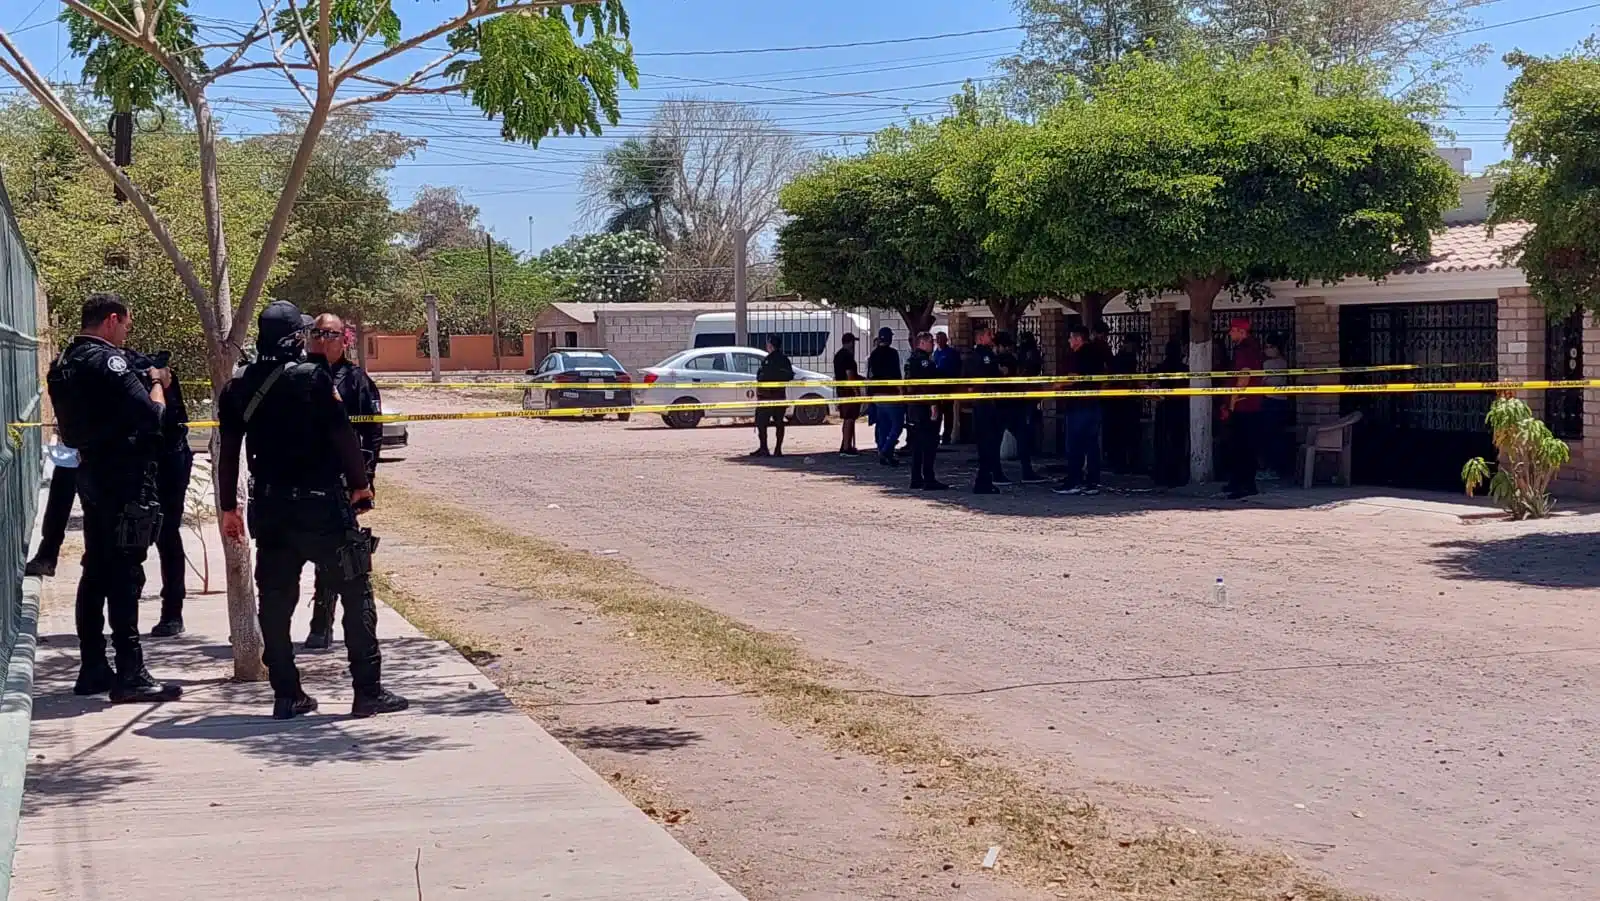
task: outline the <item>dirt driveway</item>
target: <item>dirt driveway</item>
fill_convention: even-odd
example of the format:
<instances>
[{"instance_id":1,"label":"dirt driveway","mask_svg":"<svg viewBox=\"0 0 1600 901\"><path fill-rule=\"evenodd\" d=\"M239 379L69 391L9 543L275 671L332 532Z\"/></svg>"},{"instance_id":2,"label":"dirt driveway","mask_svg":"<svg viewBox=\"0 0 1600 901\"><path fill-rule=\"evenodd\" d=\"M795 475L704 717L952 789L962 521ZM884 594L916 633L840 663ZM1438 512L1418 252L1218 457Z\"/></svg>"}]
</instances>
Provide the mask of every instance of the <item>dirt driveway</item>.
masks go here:
<instances>
[{"instance_id":1,"label":"dirt driveway","mask_svg":"<svg viewBox=\"0 0 1600 901\"><path fill-rule=\"evenodd\" d=\"M994 497L912 494L869 457L838 459L835 426L791 430L783 460L746 460L753 437L744 427L669 431L656 424L499 422L414 424L403 461L385 465L381 477L476 510L520 531L611 558L752 628L792 637L808 653L871 675L881 686L922 696L961 721L972 739L1018 762L1045 762L1040 777L1067 790L1282 850L1354 888L1397 899L1532 901L1592 898L1600 877L1596 696L1600 694L1600 518L1575 515L1543 524L1464 524L1444 505L1389 499L1309 506L1327 496L1289 492L1246 505L1149 495L1060 498L1037 486ZM939 459L947 481L970 481L969 455L960 449ZM454 409L457 403L416 395L399 400L406 411ZM1213 601L1217 577L1226 579L1227 605ZM926 895L878 886L877 897ZM827 804L838 786L818 786Z\"/></svg>"}]
</instances>

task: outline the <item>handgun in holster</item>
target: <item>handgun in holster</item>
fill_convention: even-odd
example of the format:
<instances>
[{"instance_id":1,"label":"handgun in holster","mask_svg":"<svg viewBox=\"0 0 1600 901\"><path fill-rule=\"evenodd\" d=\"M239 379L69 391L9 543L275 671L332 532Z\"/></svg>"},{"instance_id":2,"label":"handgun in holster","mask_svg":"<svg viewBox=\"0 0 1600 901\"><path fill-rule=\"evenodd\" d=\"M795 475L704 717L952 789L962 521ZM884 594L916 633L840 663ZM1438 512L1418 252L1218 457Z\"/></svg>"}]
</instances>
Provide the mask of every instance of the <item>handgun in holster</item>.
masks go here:
<instances>
[{"instance_id":1,"label":"handgun in holster","mask_svg":"<svg viewBox=\"0 0 1600 901\"><path fill-rule=\"evenodd\" d=\"M380 540L369 527L348 532L348 541L339 549L338 559L341 575L345 581L355 580L369 574L372 569L372 558Z\"/></svg>"},{"instance_id":2,"label":"handgun in holster","mask_svg":"<svg viewBox=\"0 0 1600 901\"><path fill-rule=\"evenodd\" d=\"M145 550L155 543L160 531L163 516L158 504L133 501L124 507L117 523L116 541L120 550Z\"/></svg>"}]
</instances>

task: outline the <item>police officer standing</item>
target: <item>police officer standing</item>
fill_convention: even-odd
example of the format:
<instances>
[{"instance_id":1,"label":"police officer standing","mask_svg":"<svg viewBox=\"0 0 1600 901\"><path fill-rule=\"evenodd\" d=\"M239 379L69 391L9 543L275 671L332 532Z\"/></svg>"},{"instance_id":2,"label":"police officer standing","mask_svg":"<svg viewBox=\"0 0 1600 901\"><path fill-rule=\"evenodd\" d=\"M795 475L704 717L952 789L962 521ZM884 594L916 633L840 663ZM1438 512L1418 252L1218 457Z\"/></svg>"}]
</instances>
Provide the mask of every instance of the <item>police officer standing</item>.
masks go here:
<instances>
[{"instance_id":1,"label":"police officer standing","mask_svg":"<svg viewBox=\"0 0 1600 901\"><path fill-rule=\"evenodd\" d=\"M937 403L920 403L912 400L907 402L905 416L908 428L911 451L911 488L930 491L945 490L950 487L936 479L934 467L939 445L939 420L940 408ZM924 332L917 335L905 367L905 380L915 383L938 378L939 372L933 361L934 338L932 334ZM911 384L904 390L907 395L923 395L940 393L933 386Z\"/></svg>"},{"instance_id":2,"label":"police officer standing","mask_svg":"<svg viewBox=\"0 0 1600 901\"><path fill-rule=\"evenodd\" d=\"M223 532L232 540L244 541L245 523L238 510L237 487L241 444L247 439L251 480L250 523L257 545L256 577L264 652L275 699L273 717L285 719L317 710L317 702L302 690L289 630L305 562L337 572L336 590L344 602L343 628L355 693L351 715L361 717L406 709L406 700L383 689L370 571L373 540L369 530L358 529L356 513L371 506L372 494L358 440L326 366L302 361L303 341L312 321L286 300L269 304L258 319L258 359L227 385L217 404L221 443L217 469Z\"/></svg>"},{"instance_id":3,"label":"police officer standing","mask_svg":"<svg viewBox=\"0 0 1600 901\"><path fill-rule=\"evenodd\" d=\"M328 367L338 393L349 416L371 416L381 414L381 403L378 388L364 369L346 357L344 321L333 313L324 313L317 317L308 342L308 359ZM336 585L338 581L337 573L319 565L315 571L312 622L304 646L306 650L323 650L331 647L331 631L335 607ZM367 472L368 485L375 490L375 472L382 440L383 424L375 422L353 423L358 438Z\"/></svg>"},{"instance_id":4,"label":"police officer standing","mask_svg":"<svg viewBox=\"0 0 1600 901\"><path fill-rule=\"evenodd\" d=\"M166 403L162 419L160 445L156 473L157 497L163 515L156 543L162 581L160 618L150 632L152 638L173 637L184 633L183 608L186 597L186 556L182 536L183 519L193 466L193 453L188 443L188 415L182 394L181 381L170 377L165 389ZM148 356L129 351L142 374L157 369L169 371L170 354L164 351Z\"/></svg>"},{"instance_id":5,"label":"police officer standing","mask_svg":"<svg viewBox=\"0 0 1600 901\"><path fill-rule=\"evenodd\" d=\"M1000 450L1003 428L998 402L984 396L997 390L993 384L975 386L971 390L976 394L972 407L974 428L979 460L973 490L977 494L992 494L1011 483L1004 479L1000 469ZM994 344L993 328L984 327L978 329L975 336L975 345L964 360L963 377L970 379L998 378L1001 374L998 356Z\"/></svg>"},{"instance_id":6,"label":"police officer standing","mask_svg":"<svg viewBox=\"0 0 1600 901\"><path fill-rule=\"evenodd\" d=\"M76 624L82 659L74 693L84 696L108 692L113 703L173 701L182 695L180 686L157 683L145 668L137 621L146 557L160 530L161 514L156 494L155 472L170 373L161 367L148 370L148 385L135 368L135 358L122 348L131 327L131 314L121 298L112 294L91 295L82 306L80 333L51 367L47 380L63 442L79 450L78 486L84 513L85 558L76 598ZM116 668L106 662L105 620L109 619Z\"/></svg>"}]
</instances>

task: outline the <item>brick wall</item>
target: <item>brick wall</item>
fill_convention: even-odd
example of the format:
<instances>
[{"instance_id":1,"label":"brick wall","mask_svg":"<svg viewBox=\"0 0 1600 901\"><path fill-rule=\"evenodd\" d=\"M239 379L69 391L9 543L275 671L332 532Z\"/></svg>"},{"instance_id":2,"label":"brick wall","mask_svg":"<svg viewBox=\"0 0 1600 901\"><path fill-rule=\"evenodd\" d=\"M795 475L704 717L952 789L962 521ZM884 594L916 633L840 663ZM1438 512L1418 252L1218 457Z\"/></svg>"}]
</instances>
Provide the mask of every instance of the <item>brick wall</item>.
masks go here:
<instances>
[{"instance_id":1,"label":"brick wall","mask_svg":"<svg viewBox=\"0 0 1600 901\"><path fill-rule=\"evenodd\" d=\"M1181 335L1181 317L1186 314L1178 309L1176 302L1170 301L1159 301L1151 304L1150 359L1159 360L1165 358L1167 343Z\"/></svg>"},{"instance_id":2,"label":"brick wall","mask_svg":"<svg viewBox=\"0 0 1600 901\"><path fill-rule=\"evenodd\" d=\"M1340 365L1340 349L1338 311L1318 296L1296 299L1295 320L1295 367L1300 368L1336 367ZM1340 397L1298 396L1296 400L1297 423L1301 426L1324 425L1338 420L1340 415ZM1305 376L1290 380L1292 384L1335 384L1340 381L1337 375Z\"/></svg>"},{"instance_id":3,"label":"brick wall","mask_svg":"<svg viewBox=\"0 0 1600 901\"><path fill-rule=\"evenodd\" d=\"M1498 322L1497 372L1499 380L1514 381L1544 378L1546 369L1545 348L1547 329L1547 315L1543 306L1526 287L1500 289L1498 293ZM1543 415L1543 391L1516 392L1517 396L1527 402L1536 415Z\"/></svg>"},{"instance_id":4,"label":"brick wall","mask_svg":"<svg viewBox=\"0 0 1600 901\"><path fill-rule=\"evenodd\" d=\"M602 310L596 312L596 324L601 342L631 373L650 366L690 347L690 335L698 310L674 311L628 312L621 309L616 311Z\"/></svg>"}]
</instances>

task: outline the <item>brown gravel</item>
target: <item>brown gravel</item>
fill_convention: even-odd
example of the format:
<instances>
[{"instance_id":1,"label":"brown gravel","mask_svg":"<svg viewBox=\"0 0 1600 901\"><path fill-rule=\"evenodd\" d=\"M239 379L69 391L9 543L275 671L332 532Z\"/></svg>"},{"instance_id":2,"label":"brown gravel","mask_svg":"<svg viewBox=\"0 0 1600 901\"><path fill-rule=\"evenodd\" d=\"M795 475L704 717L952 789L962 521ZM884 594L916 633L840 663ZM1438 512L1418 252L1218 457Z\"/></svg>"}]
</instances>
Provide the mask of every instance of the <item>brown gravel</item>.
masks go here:
<instances>
[{"instance_id":1,"label":"brown gravel","mask_svg":"<svg viewBox=\"0 0 1600 901\"><path fill-rule=\"evenodd\" d=\"M495 517L505 526L605 556L754 628L790 637L800 649L903 692L940 695L929 703L960 722L961 741L984 747L1066 796L1282 850L1355 888L1395 898L1532 900L1589 898L1600 881L1593 740L1600 563L1591 516L1572 516L1542 524L1464 524L1444 505L1380 499L1310 507L1333 496L1290 492L1247 506L1145 495L1065 500L1036 487L994 498L912 496L867 459L838 461L834 427L791 430L787 459L753 463L737 457L752 444L747 429L510 422L415 425L405 461L386 465L382 476ZM969 897L976 879L997 898L1017 891L983 873L943 881L976 862L927 860L907 838L904 812L894 771L773 723L754 700L552 709L597 770L611 765L690 814L673 829L754 898ZM487 570L450 579L447 597L496 635L519 629L542 635L539 672L564 671L547 692L556 700L603 700L686 687L637 642L618 641L615 624L575 623L584 613L522 603ZM415 574L427 570L426 542L383 550ZM454 403L416 394L397 399L405 410L451 409ZM662 732L641 750L620 739L640 724ZM1228 606L1211 603L1216 576L1227 578ZM961 451L941 457L942 470L965 466Z\"/></svg>"}]
</instances>

